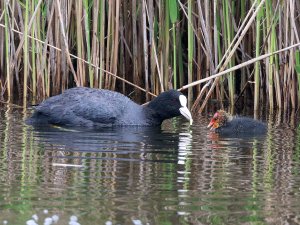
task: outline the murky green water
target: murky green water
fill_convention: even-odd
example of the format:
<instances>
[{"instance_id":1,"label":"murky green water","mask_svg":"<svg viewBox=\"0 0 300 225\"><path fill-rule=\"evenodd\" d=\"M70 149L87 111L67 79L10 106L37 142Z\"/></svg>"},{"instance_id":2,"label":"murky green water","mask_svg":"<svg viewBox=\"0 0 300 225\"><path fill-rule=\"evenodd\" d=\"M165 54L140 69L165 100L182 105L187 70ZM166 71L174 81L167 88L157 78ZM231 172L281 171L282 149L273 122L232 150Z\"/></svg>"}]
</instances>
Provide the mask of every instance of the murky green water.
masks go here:
<instances>
[{"instance_id":1,"label":"murky green water","mask_svg":"<svg viewBox=\"0 0 300 225\"><path fill-rule=\"evenodd\" d=\"M69 224L71 215L78 218L77 223L83 225L112 224L300 224L300 129L297 124L297 118L268 118L270 128L266 136L256 137L221 137L206 130L209 118L199 117L191 128L186 121L178 119L165 123L161 129L141 129L133 128L94 130L65 130L53 128L35 129L24 124L24 119L29 114L17 109L1 105L0 115L0 224L4 223L18 225L26 224L33 216L38 218L37 224L44 224L44 219L55 215L59 218L57 224Z\"/></svg>"}]
</instances>

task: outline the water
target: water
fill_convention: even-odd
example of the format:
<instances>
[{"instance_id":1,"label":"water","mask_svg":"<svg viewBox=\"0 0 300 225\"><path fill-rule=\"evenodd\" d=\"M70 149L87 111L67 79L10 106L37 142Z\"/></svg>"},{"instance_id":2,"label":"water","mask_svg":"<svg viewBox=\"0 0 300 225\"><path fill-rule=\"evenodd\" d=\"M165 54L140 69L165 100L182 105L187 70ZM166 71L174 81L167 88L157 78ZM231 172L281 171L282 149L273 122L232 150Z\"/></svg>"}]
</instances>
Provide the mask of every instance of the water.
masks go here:
<instances>
[{"instance_id":1,"label":"water","mask_svg":"<svg viewBox=\"0 0 300 225\"><path fill-rule=\"evenodd\" d=\"M15 108L1 105L0 115L0 224L79 224L83 225L112 224L300 224L300 129L297 124L298 118L267 117L269 129L267 136L247 137L233 136L221 137L208 131L206 127L209 121L206 117L195 118L194 124L191 128L183 118L165 122L161 128L127 128L95 130L70 130L55 128L33 128L24 124L24 119L31 113Z\"/></svg>"}]
</instances>

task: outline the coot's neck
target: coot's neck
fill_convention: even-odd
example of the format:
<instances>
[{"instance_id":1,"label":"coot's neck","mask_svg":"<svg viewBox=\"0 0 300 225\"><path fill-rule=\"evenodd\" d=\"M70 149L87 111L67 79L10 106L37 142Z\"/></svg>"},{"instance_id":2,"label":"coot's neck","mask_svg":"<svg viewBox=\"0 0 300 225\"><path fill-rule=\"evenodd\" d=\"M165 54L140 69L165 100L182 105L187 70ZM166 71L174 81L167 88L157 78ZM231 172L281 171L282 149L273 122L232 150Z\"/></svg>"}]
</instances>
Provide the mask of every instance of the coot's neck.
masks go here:
<instances>
[{"instance_id":1,"label":"coot's neck","mask_svg":"<svg viewBox=\"0 0 300 225\"><path fill-rule=\"evenodd\" d=\"M146 105L145 105L143 109L145 113L147 121L149 121L150 124L154 124L159 125L163 122L163 120L170 118L170 116L166 113L164 113L163 106L160 104L156 104L154 99Z\"/></svg>"},{"instance_id":2,"label":"coot's neck","mask_svg":"<svg viewBox=\"0 0 300 225\"><path fill-rule=\"evenodd\" d=\"M146 121L146 123L152 125L156 126L160 126L162 124L163 120L160 116L160 115L156 113L156 112L147 106L143 106L143 109L142 109L144 113Z\"/></svg>"}]
</instances>

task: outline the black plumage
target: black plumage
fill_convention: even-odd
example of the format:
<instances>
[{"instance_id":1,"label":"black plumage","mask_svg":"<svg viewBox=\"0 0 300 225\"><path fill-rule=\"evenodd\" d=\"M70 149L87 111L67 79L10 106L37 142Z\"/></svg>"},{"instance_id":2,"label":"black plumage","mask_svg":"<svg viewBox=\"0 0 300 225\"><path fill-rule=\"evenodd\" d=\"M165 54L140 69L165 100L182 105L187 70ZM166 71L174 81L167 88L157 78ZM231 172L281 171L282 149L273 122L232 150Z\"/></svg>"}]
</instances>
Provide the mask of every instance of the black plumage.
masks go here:
<instances>
[{"instance_id":1,"label":"black plumage","mask_svg":"<svg viewBox=\"0 0 300 225\"><path fill-rule=\"evenodd\" d=\"M186 104L179 99L185 98L180 92L173 90L164 92L157 97L145 106L138 105L127 97L120 93L108 90L80 87L67 90L61 94L47 99L37 106L34 113L27 121L29 124L36 125L42 125L49 124L65 126L77 126L92 127L97 126L101 127L106 126L159 126L165 120L183 114L188 120L192 121L191 115L185 104ZM183 109L183 113L179 111Z\"/></svg>"}]
</instances>

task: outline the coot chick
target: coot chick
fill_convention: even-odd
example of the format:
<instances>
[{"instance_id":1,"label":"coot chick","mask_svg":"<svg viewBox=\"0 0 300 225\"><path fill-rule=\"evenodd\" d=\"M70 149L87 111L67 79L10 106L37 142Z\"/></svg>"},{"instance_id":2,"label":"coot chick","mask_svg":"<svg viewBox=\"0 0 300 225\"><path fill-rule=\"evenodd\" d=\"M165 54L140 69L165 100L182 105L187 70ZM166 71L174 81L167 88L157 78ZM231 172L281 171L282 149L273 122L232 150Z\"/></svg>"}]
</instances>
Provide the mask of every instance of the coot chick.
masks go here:
<instances>
[{"instance_id":1,"label":"coot chick","mask_svg":"<svg viewBox=\"0 0 300 225\"><path fill-rule=\"evenodd\" d=\"M208 127L209 128L217 133L224 134L224 135L241 134L262 134L266 133L267 129L267 128L266 124L260 121L247 117L233 116L229 114L223 110L218 110L214 115L209 124Z\"/></svg>"},{"instance_id":2,"label":"coot chick","mask_svg":"<svg viewBox=\"0 0 300 225\"><path fill-rule=\"evenodd\" d=\"M193 120L191 114L186 105L187 104L187 100L185 96L176 90L170 90L162 93L145 106L138 105L127 97L120 93L108 90L82 87L77 87L66 90L62 94L48 98L36 107L35 111L31 117L27 121L28 124L35 125L42 125L49 124L63 126L101 127L108 126L160 126L163 120L182 115L189 120L191 125Z\"/></svg>"}]
</instances>

